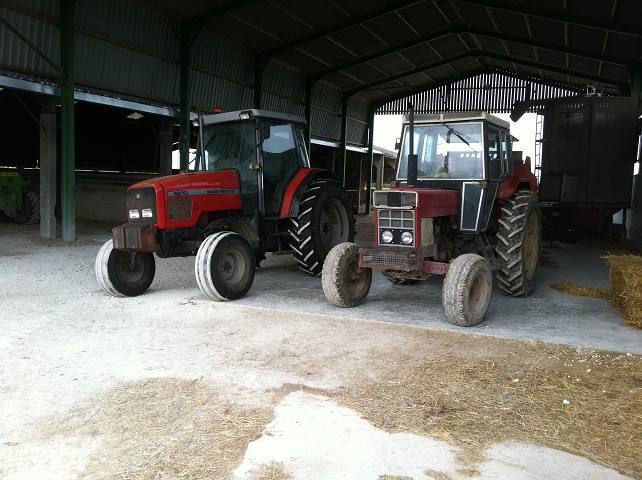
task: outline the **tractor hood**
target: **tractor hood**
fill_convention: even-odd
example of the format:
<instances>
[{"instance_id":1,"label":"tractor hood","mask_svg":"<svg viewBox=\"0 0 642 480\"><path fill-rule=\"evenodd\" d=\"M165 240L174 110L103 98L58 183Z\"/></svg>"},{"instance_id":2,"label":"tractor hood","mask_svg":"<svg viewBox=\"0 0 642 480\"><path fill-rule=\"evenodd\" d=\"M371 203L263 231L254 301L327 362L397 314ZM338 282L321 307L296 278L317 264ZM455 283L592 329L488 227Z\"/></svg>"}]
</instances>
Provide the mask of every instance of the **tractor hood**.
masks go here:
<instances>
[{"instance_id":1,"label":"tractor hood","mask_svg":"<svg viewBox=\"0 0 642 480\"><path fill-rule=\"evenodd\" d=\"M157 190L162 188L167 196L185 196L200 193L192 191L201 189L212 190L221 189L230 190L222 193L239 194L239 177L236 170L222 170L218 171L196 172L160 177L143 181L132 185L130 189L136 188L153 187Z\"/></svg>"},{"instance_id":2,"label":"tractor hood","mask_svg":"<svg viewBox=\"0 0 642 480\"><path fill-rule=\"evenodd\" d=\"M401 188L379 191L375 191L374 196L375 207L404 207L409 208L413 207L422 210L425 217L452 216L458 215L460 202L460 192L456 190L452 190L435 188Z\"/></svg>"},{"instance_id":3,"label":"tractor hood","mask_svg":"<svg viewBox=\"0 0 642 480\"><path fill-rule=\"evenodd\" d=\"M146 219L146 214L159 229L168 228L191 227L195 226L203 212L240 210L242 206L239 177L237 170L221 170L217 171L197 172L161 177L140 182L129 187L127 197L127 202L130 222L138 219L142 221Z\"/></svg>"}]
</instances>

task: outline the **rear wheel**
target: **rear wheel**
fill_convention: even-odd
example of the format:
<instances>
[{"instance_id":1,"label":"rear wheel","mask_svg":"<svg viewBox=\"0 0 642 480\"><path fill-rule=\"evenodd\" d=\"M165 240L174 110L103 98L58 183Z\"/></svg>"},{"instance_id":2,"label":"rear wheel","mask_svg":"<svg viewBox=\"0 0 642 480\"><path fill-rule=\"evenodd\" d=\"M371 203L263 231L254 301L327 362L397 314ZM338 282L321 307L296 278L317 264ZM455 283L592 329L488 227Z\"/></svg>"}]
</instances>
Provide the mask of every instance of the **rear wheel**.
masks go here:
<instances>
[{"instance_id":1,"label":"rear wheel","mask_svg":"<svg viewBox=\"0 0 642 480\"><path fill-rule=\"evenodd\" d=\"M319 179L312 182L303 196L300 204L298 217L292 220L293 225L290 230L291 244L294 251L294 258L298 261L300 269L312 275L321 275L324 261L328 253L334 246L344 242L350 242L354 240L354 218L351 206L345 191L335 180Z\"/></svg>"},{"instance_id":2,"label":"rear wheel","mask_svg":"<svg viewBox=\"0 0 642 480\"><path fill-rule=\"evenodd\" d=\"M333 305L340 307L353 307L362 304L369 292L372 278L372 269L359 267L359 246L353 243L346 242L332 248L324 261L322 275L322 285L325 296Z\"/></svg>"},{"instance_id":3,"label":"rear wheel","mask_svg":"<svg viewBox=\"0 0 642 480\"><path fill-rule=\"evenodd\" d=\"M254 253L248 241L242 236L236 233L227 232L218 232L206 238L199 248L195 262L195 274L198 286L203 293L214 300L235 300L241 298L249 291L254 279L256 262Z\"/></svg>"},{"instance_id":4,"label":"rear wheel","mask_svg":"<svg viewBox=\"0 0 642 480\"><path fill-rule=\"evenodd\" d=\"M144 252L135 252L113 249L113 240L108 240L101 248L95 260L95 271L98 282L103 290L113 296L137 296L147 291L155 276L155 260L152 253Z\"/></svg>"},{"instance_id":5,"label":"rear wheel","mask_svg":"<svg viewBox=\"0 0 642 480\"><path fill-rule=\"evenodd\" d=\"M489 306L492 284L492 275L489 263L486 259L476 254L463 254L453 260L444 280L442 292L442 303L445 315L450 322L459 326L474 326L481 322Z\"/></svg>"},{"instance_id":6,"label":"rear wheel","mask_svg":"<svg viewBox=\"0 0 642 480\"><path fill-rule=\"evenodd\" d=\"M499 222L500 228L497 234L496 254L503 260L503 266L497 273L499 287L504 294L517 297L530 295L534 289L541 248L541 213L537 196L532 191L519 191L509 199L508 199L502 208L502 214Z\"/></svg>"},{"instance_id":7,"label":"rear wheel","mask_svg":"<svg viewBox=\"0 0 642 480\"><path fill-rule=\"evenodd\" d=\"M20 210L16 211L15 217L14 219L17 224L34 224L40 222L40 201L39 197L35 192L23 190L22 195L22 206Z\"/></svg>"}]
</instances>

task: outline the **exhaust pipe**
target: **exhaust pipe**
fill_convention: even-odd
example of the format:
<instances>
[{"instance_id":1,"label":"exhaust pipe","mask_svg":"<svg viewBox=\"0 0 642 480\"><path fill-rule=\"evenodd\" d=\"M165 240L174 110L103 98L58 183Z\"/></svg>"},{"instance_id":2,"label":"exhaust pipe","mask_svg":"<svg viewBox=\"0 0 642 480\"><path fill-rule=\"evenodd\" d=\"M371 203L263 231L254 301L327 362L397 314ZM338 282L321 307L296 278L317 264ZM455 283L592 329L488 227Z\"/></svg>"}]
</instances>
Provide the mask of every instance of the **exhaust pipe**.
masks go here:
<instances>
[{"instance_id":1,"label":"exhaust pipe","mask_svg":"<svg viewBox=\"0 0 642 480\"><path fill-rule=\"evenodd\" d=\"M418 155L415 154L414 143L414 105L410 103L408 104L409 116L409 150L407 170L407 187L415 187L417 182Z\"/></svg>"}]
</instances>

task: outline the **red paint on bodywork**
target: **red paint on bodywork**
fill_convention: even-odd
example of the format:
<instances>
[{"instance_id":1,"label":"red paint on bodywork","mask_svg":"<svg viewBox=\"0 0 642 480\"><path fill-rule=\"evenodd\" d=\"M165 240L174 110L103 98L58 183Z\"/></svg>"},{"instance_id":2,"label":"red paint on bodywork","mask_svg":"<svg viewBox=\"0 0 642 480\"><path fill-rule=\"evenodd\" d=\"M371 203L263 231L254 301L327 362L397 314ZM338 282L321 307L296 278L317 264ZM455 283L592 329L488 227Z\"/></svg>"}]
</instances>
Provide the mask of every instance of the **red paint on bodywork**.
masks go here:
<instances>
[{"instance_id":1,"label":"red paint on bodywork","mask_svg":"<svg viewBox=\"0 0 642 480\"><path fill-rule=\"evenodd\" d=\"M291 212L292 202L295 197L296 192L298 188L306 179L309 175L316 171L322 171L322 169L314 168L301 168L285 190L279 218L288 218L292 216Z\"/></svg>"},{"instance_id":2,"label":"red paint on bodywork","mask_svg":"<svg viewBox=\"0 0 642 480\"><path fill-rule=\"evenodd\" d=\"M155 188L158 222L155 226L159 229L190 227L195 226L203 212L240 210L242 206L238 173L234 170L223 170L219 171L187 173L183 174L161 177L140 182L131 186L128 190L139 188ZM168 219L167 208L167 202L170 196L177 193L181 194L170 198L189 198L192 202L191 215L190 219L176 220ZM219 190L233 190L233 193L217 193L207 194L208 190L212 191ZM204 191L203 194L191 195L190 192L195 190Z\"/></svg>"},{"instance_id":3,"label":"red paint on bodywork","mask_svg":"<svg viewBox=\"0 0 642 480\"><path fill-rule=\"evenodd\" d=\"M517 190L520 184L528 183L529 187L532 192L537 192L538 185L537 184L537 177L532 173L528 167L515 167L513 176L506 179L501 183L496 197L500 200L504 200L511 197Z\"/></svg>"},{"instance_id":4,"label":"red paint on bodywork","mask_svg":"<svg viewBox=\"0 0 642 480\"><path fill-rule=\"evenodd\" d=\"M395 188L390 191L412 191L416 192L418 197L417 206L419 218L430 218L446 216L455 216L459 214L460 196L460 192L456 190L451 190L432 188Z\"/></svg>"}]
</instances>

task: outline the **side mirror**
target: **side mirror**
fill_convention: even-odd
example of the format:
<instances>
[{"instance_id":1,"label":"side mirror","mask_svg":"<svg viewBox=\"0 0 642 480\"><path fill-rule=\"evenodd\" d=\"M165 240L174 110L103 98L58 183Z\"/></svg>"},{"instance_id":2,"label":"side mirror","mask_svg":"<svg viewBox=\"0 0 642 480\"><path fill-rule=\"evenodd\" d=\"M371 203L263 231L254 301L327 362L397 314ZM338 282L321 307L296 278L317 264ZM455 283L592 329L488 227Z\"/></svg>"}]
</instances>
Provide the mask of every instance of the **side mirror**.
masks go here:
<instances>
[{"instance_id":1,"label":"side mirror","mask_svg":"<svg viewBox=\"0 0 642 480\"><path fill-rule=\"evenodd\" d=\"M398 137L398 139L396 139L395 145L395 149L398 150L400 149L401 145L401 141Z\"/></svg>"}]
</instances>

